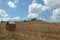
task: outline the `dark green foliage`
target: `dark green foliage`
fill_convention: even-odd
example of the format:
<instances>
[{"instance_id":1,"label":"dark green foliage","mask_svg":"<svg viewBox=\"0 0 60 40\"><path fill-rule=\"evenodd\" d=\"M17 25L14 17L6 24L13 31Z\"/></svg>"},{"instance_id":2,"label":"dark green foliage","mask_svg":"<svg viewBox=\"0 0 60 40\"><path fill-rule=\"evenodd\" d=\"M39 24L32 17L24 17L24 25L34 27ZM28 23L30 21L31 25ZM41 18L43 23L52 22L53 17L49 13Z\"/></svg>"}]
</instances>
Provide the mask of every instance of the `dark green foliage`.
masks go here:
<instances>
[{"instance_id":1,"label":"dark green foliage","mask_svg":"<svg viewBox=\"0 0 60 40\"><path fill-rule=\"evenodd\" d=\"M36 20L38 19L34 18L32 19L30 20L32 21Z\"/></svg>"},{"instance_id":2,"label":"dark green foliage","mask_svg":"<svg viewBox=\"0 0 60 40\"><path fill-rule=\"evenodd\" d=\"M27 20L24 20L25 23Z\"/></svg>"},{"instance_id":3,"label":"dark green foliage","mask_svg":"<svg viewBox=\"0 0 60 40\"><path fill-rule=\"evenodd\" d=\"M3 21L0 22L3 23Z\"/></svg>"}]
</instances>

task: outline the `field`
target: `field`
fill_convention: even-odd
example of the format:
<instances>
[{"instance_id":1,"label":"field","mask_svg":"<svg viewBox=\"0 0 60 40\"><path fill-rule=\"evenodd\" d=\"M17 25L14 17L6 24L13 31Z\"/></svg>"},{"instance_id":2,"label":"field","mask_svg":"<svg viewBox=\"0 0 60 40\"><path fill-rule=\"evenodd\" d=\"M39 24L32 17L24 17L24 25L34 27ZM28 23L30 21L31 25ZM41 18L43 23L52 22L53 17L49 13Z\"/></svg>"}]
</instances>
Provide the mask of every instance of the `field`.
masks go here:
<instances>
[{"instance_id":1,"label":"field","mask_svg":"<svg viewBox=\"0 0 60 40\"><path fill-rule=\"evenodd\" d=\"M11 32L11 31L6 30L6 23L0 23L0 40L60 40L60 23L56 22L57 23L52 22L48 22L40 21L28 21L26 22L16 22L16 27L15 31Z\"/></svg>"}]
</instances>

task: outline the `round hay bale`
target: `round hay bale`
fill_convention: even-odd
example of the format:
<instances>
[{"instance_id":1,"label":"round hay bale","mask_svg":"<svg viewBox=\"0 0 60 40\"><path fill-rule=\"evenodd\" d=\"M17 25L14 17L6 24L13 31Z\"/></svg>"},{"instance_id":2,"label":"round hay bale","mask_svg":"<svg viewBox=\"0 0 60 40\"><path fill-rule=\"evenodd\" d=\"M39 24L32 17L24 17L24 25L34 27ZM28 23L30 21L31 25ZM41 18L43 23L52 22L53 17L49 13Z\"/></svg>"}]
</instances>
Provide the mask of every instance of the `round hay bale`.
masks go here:
<instances>
[{"instance_id":1,"label":"round hay bale","mask_svg":"<svg viewBox=\"0 0 60 40\"><path fill-rule=\"evenodd\" d=\"M11 23L7 22L6 25L6 30L11 31L15 31L16 27L16 24L15 23Z\"/></svg>"}]
</instances>

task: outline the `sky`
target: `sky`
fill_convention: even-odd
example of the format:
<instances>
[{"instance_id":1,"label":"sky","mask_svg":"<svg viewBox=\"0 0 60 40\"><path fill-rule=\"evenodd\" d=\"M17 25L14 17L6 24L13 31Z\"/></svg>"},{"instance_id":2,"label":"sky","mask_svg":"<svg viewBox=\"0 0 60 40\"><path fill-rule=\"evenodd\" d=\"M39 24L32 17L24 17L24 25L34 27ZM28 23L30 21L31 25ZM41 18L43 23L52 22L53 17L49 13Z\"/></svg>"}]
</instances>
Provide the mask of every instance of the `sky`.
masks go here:
<instances>
[{"instance_id":1,"label":"sky","mask_svg":"<svg viewBox=\"0 0 60 40\"><path fill-rule=\"evenodd\" d=\"M50 22L60 22L60 0L0 0L0 22L1 20L6 21L19 21L28 20L34 18L41 20L47 21Z\"/></svg>"}]
</instances>

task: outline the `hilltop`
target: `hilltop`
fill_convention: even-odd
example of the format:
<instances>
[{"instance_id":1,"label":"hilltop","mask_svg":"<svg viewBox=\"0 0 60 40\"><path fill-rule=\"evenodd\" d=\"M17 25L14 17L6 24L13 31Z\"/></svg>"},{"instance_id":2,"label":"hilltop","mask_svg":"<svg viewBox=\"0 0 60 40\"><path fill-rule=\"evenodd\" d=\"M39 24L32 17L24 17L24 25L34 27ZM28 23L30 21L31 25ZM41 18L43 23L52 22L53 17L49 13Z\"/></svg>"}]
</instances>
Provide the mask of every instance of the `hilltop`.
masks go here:
<instances>
[{"instance_id":1,"label":"hilltop","mask_svg":"<svg viewBox=\"0 0 60 40\"><path fill-rule=\"evenodd\" d=\"M60 40L60 23L56 22L58 23L54 22L48 22L40 20L33 19L31 20L25 21L27 20L20 22L16 22L16 30L14 32L10 32L7 30L6 29L6 23L4 22L5 23L0 23L0 40L2 37L2 40Z\"/></svg>"}]
</instances>

